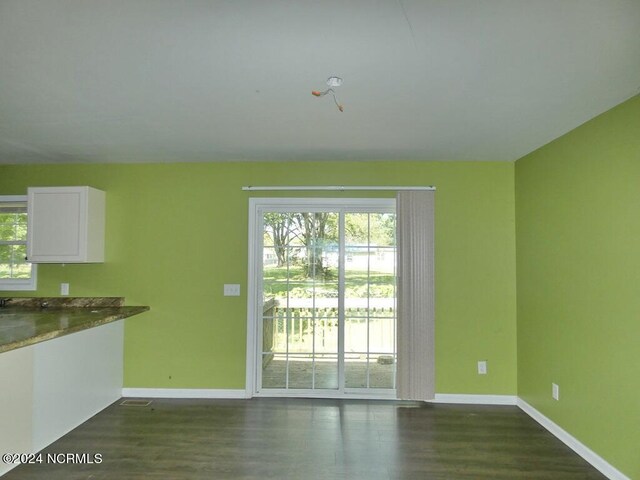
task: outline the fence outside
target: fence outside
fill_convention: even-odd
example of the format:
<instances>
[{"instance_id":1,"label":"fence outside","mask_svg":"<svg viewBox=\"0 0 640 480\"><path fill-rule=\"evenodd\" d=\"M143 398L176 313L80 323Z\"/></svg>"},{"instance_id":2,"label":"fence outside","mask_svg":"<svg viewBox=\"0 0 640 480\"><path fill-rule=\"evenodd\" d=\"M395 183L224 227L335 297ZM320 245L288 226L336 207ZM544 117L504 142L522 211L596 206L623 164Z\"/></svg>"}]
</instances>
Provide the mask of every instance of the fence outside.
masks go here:
<instances>
[{"instance_id":1,"label":"fence outside","mask_svg":"<svg viewBox=\"0 0 640 480\"><path fill-rule=\"evenodd\" d=\"M263 316L263 367L273 359L273 353L295 353L338 354L338 309L333 307L321 308L292 308L280 307L273 298L264 303ZM395 350L395 328L394 309L390 307L377 307L373 308L350 308L345 311L345 353L364 353L371 352L393 354Z\"/></svg>"}]
</instances>

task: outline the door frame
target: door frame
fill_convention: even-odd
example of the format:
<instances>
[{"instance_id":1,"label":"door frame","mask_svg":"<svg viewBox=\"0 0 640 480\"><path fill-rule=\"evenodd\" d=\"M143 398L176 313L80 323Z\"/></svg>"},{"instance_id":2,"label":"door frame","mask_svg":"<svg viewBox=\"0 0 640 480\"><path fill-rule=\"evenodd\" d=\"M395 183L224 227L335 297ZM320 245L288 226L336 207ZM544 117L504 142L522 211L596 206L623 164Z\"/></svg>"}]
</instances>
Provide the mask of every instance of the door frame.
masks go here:
<instances>
[{"instance_id":1,"label":"door frame","mask_svg":"<svg viewBox=\"0 0 640 480\"><path fill-rule=\"evenodd\" d=\"M264 228L262 222L263 212L275 210L297 212L309 212L348 208L350 212L356 213L360 210L366 213L370 209L395 209L396 203L395 197L379 198L368 198L364 197L352 198L285 197L249 197L247 307L246 368L245 397L249 398L260 396L276 397L283 396L326 398L396 399L396 390L380 389L362 389L366 391L356 393L347 391L333 390L291 390L286 394L274 392L268 393L259 392L257 370L258 344L262 341L258 337L258 322L262 320L262 301L258 299L258 293L262 291L262 280L257 262L262 259L262 242L258 240L262 237Z\"/></svg>"}]
</instances>

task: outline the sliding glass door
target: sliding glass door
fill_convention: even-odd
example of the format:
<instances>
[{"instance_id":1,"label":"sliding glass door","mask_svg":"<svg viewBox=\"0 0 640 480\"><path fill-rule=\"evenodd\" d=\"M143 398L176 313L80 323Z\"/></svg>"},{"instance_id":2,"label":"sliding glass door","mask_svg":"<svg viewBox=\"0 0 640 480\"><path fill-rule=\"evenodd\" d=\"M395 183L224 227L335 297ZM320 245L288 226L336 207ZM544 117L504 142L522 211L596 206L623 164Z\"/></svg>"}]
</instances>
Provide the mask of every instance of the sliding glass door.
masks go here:
<instances>
[{"instance_id":1,"label":"sliding glass door","mask_svg":"<svg viewBox=\"0 0 640 480\"><path fill-rule=\"evenodd\" d=\"M338 201L322 199L253 199L252 291L253 319L250 325L254 351L252 375L253 393L258 395L335 396L354 394L376 397L395 395L396 361L395 202L391 199L359 199Z\"/></svg>"}]
</instances>

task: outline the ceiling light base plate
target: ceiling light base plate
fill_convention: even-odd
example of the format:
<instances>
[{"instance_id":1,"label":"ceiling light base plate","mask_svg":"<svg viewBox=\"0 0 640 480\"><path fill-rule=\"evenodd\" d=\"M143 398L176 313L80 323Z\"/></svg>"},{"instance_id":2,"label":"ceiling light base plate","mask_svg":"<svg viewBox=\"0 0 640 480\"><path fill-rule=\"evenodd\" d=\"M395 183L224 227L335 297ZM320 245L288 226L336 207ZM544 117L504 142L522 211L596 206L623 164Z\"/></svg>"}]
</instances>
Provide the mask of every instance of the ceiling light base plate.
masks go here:
<instances>
[{"instance_id":1,"label":"ceiling light base plate","mask_svg":"<svg viewBox=\"0 0 640 480\"><path fill-rule=\"evenodd\" d=\"M343 79L339 77L335 76L332 76L328 78L326 84L330 87L338 87L342 85L343 81Z\"/></svg>"}]
</instances>

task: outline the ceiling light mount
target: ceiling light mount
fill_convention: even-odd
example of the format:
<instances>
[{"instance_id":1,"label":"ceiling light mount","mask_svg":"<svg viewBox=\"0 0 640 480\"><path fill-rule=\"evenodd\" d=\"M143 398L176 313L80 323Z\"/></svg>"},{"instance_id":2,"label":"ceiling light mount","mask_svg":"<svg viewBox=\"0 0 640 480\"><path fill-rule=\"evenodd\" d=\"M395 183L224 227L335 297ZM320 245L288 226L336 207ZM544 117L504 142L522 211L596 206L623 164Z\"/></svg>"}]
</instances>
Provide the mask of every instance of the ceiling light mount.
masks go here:
<instances>
[{"instance_id":1,"label":"ceiling light mount","mask_svg":"<svg viewBox=\"0 0 640 480\"><path fill-rule=\"evenodd\" d=\"M335 104L340 112L344 112L344 106L338 102L335 93L334 88L342 85L343 79L336 76L332 76L328 78L326 83L330 87L323 91L314 90L310 93L317 97L321 97L330 94L333 98Z\"/></svg>"},{"instance_id":2,"label":"ceiling light mount","mask_svg":"<svg viewBox=\"0 0 640 480\"><path fill-rule=\"evenodd\" d=\"M342 85L343 81L342 77L332 76L328 78L326 82L329 87L338 87Z\"/></svg>"}]
</instances>

